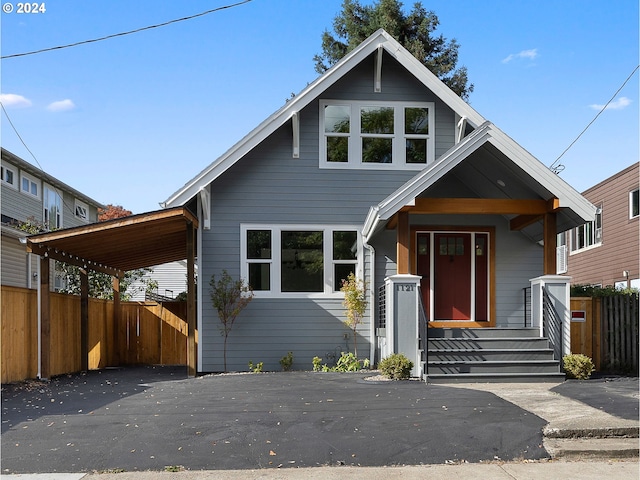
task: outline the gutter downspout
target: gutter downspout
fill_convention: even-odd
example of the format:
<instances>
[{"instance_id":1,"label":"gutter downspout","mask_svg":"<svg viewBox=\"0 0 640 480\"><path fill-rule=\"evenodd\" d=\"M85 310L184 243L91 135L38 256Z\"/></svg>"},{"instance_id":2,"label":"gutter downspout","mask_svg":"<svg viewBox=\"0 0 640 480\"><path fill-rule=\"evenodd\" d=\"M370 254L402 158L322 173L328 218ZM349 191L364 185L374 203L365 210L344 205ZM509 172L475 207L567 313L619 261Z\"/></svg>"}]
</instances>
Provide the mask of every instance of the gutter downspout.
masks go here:
<instances>
[{"instance_id":1,"label":"gutter downspout","mask_svg":"<svg viewBox=\"0 0 640 480\"><path fill-rule=\"evenodd\" d=\"M374 367L375 353L377 342L375 334L376 333L375 322L375 255L375 250L371 245L367 243L367 239L363 239L363 247L370 251L370 272L371 278L369 295L370 315L370 358L369 358L372 369Z\"/></svg>"}]
</instances>

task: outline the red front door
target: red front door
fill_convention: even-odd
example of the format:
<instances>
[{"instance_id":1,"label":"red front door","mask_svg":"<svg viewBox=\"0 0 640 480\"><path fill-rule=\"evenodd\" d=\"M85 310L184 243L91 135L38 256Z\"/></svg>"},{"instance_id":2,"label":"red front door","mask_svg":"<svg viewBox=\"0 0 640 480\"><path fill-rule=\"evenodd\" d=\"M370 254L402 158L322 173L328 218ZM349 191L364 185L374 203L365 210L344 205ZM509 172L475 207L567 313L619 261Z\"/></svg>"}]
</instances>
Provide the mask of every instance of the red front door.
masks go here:
<instances>
[{"instance_id":1,"label":"red front door","mask_svg":"<svg viewBox=\"0 0 640 480\"><path fill-rule=\"evenodd\" d=\"M421 288L426 311L431 321L460 322L484 322L489 320L488 299L489 251L488 253L489 235L483 232L426 232L417 234L416 243L417 274L422 276Z\"/></svg>"},{"instance_id":2,"label":"red front door","mask_svg":"<svg viewBox=\"0 0 640 480\"><path fill-rule=\"evenodd\" d=\"M434 261L434 320L471 320L471 284L470 233L436 233L434 238L435 242Z\"/></svg>"}]
</instances>

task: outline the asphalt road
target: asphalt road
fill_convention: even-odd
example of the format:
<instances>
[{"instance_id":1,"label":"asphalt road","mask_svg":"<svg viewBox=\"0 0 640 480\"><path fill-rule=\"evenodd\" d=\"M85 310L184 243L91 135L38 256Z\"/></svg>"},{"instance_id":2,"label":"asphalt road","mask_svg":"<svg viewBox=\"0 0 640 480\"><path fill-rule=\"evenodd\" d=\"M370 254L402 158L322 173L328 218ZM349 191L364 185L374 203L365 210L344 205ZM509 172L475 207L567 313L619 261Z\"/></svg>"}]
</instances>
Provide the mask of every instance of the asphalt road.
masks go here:
<instances>
[{"instance_id":1,"label":"asphalt road","mask_svg":"<svg viewBox=\"0 0 640 480\"><path fill-rule=\"evenodd\" d=\"M428 384L419 381L381 382L364 381L365 373L351 374L298 372L226 375L212 375L188 379L183 368L143 367L127 369L111 369L53 379L50 383L36 382L2 387L2 473L162 470L167 466L183 466L192 470L247 469L349 465L371 466L410 465L544 458L548 456L541 443L544 420L488 392Z\"/></svg>"}]
</instances>

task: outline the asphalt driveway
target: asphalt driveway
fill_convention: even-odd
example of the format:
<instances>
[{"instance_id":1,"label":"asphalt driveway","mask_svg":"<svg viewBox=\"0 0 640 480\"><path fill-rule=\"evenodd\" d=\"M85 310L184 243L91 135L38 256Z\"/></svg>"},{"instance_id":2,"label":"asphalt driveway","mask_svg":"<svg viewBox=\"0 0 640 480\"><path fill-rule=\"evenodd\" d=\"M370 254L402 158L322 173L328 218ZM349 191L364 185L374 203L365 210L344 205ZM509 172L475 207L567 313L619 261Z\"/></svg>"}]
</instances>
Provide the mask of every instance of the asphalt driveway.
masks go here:
<instances>
[{"instance_id":1,"label":"asphalt driveway","mask_svg":"<svg viewBox=\"0 0 640 480\"><path fill-rule=\"evenodd\" d=\"M547 458L542 442L544 420L488 392L427 384L418 381L376 382L365 380L367 373L349 374L303 372L219 375L187 379L184 368L144 367L125 369L111 369L55 378L49 383L37 382L2 387L2 473L76 472L113 470L162 470L167 466L183 466L191 470L242 469L336 465L384 466Z\"/></svg>"}]
</instances>

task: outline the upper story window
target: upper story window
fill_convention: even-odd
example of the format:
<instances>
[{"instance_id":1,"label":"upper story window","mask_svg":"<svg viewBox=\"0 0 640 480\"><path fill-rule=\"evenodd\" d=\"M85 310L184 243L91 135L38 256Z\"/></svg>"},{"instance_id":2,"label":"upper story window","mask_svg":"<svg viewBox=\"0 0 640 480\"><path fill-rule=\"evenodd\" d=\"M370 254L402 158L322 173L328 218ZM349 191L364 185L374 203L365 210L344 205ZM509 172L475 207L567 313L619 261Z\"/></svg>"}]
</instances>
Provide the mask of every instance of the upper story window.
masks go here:
<instances>
[{"instance_id":1,"label":"upper story window","mask_svg":"<svg viewBox=\"0 0 640 480\"><path fill-rule=\"evenodd\" d=\"M48 230L54 230L62 228L62 214L63 210L62 195L54 188L46 184L45 183L43 191L43 212L44 224Z\"/></svg>"},{"instance_id":2,"label":"upper story window","mask_svg":"<svg viewBox=\"0 0 640 480\"><path fill-rule=\"evenodd\" d=\"M76 198L74 208L74 213L76 217L86 222L90 221L89 220L89 208L87 204L77 199Z\"/></svg>"},{"instance_id":3,"label":"upper story window","mask_svg":"<svg viewBox=\"0 0 640 480\"><path fill-rule=\"evenodd\" d=\"M280 226L242 225L241 230L241 277L245 278L257 296L308 296L332 294L339 292L343 281L351 272L356 273L359 263L361 246L356 228L323 226Z\"/></svg>"},{"instance_id":4,"label":"upper story window","mask_svg":"<svg viewBox=\"0 0 640 480\"><path fill-rule=\"evenodd\" d=\"M599 246L602 242L602 208L601 206L597 208L595 220L584 224L571 230L571 253L597 246Z\"/></svg>"},{"instance_id":5,"label":"upper story window","mask_svg":"<svg viewBox=\"0 0 640 480\"><path fill-rule=\"evenodd\" d=\"M2 165L0 174L2 182L7 185L13 188L17 189L17 177L15 171L8 166Z\"/></svg>"},{"instance_id":6,"label":"upper story window","mask_svg":"<svg viewBox=\"0 0 640 480\"><path fill-rule=\"evenodd\" d=\"M434 103L367 102L321 101L320 106L320 166L324 168L407 169L422 169L426 165L434 161L435 151L434 118Z\"/></svg>"},{"instance_id":7,"label":"upper story window","mask_svg":"<svg viewBox=\"0 0 640 480\"><path fill-rule=\"evenodd\" d=\"M36 179L21 171L21 179L20 190L24 193L35 197L40 198L39 188L40 182Z\"/></svg>"},{"instance_id":8,"label":"upper story window","mask_svg":"<svg viewBox=\"0 0 640 480\"><path fill-rule=\"evenodd\" d=\"M637 189L629 193L629 218L637 218L640 214L640 190Z\"/></svg>"}]
</instances>

